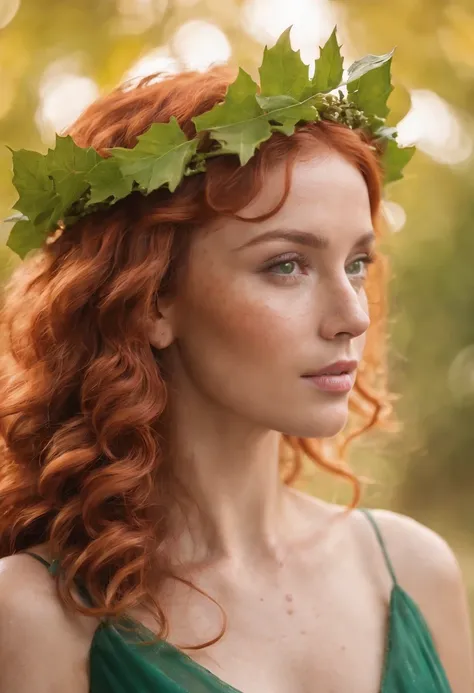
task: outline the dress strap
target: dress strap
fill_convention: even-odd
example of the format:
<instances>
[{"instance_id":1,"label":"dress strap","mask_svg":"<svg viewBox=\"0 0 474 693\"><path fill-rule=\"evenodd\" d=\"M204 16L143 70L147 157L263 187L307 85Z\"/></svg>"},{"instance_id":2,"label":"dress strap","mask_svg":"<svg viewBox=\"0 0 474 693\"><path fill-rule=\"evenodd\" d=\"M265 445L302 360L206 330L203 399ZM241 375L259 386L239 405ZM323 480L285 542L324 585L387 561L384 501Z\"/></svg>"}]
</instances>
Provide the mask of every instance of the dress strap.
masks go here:
<instances>
[{"instance_id":1,"label":"dress strap","mask_svg":"<svg viewBox=\"0 0 474 693\"><path fill-rule=\"evenodd\" d=\"M372 527L375 533L377 540L382 552L386 566L391 577L394 585L398 585L398 583L394 567L387 550L382 534L378 525L372 513L367 509L361 508L360 510L365 516L368 520Z\"/></svg>"},{"instance_id":2,"label":"dress strap","mask_svg":"<svg viewBox=\"0 0 474 693\"><path fill-rule=\"evenodd\" d=\"M41 563L47 568L51 575L56 575L58 568L58 561L56 560L49 562L44 558L38 554L30 551L24 551L23 553L31 556L37 560Z\"/></svg>"},{"instance_id":3,"label":"dress strap","mask_svg":"<svg viewBox=\"0 0 474 693\"><path fill-rule=\"evenodd\" d=\"M58 573L59 567L59 561L56 559L51 562L49 562L40 555L30 551L23 551L23 553L29 555L37 560L41 563L47 568L49 573L54 577ZM93 605L92 601L83 585L78 580L76 583L76 588L79 595L82 600L88 607L92 607Z\"/></svg>"}]
</instances>

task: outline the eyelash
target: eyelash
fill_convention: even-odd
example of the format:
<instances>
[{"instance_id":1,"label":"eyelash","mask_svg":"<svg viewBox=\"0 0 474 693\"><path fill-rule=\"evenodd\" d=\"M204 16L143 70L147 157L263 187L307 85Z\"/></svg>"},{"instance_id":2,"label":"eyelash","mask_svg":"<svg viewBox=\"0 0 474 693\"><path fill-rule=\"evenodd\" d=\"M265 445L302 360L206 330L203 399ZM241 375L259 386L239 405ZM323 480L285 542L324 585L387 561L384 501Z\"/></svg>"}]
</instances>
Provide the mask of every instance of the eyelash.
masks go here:
<instances>
[{"instance_id":1,"label":"eyelash","mask_svg":"<svg viewBox=\"0 0 474 693\"><path fill-rule=\"evenodd\" d=\"M278 267L283 264L293 262L300 265L301 270L308 269L310 265L309 259L304 255L292 253L288 253L272 260L271 264L267 264L263 269L263 271L277 276L283 279L283 281L296 281L298 276L293 274L289 275L281 274L276 272L272 272L273 269ZM361 262L367 267L375 262L376 257L374 252L370 252L365 255L356 258L347 266L350 266L357 262ZM361 278L361 275L354 275L355 279ZM306 274L306 272L301 273Z\"/></svg>"},{"instance_id":2,"label":"eyelash","mask_svg":"<svg viewBox=\"0 0 474 693\"><path fill-rule=\"evenodd\" d=\"M375 253L371 251L365 255L360 257L355 258L349 265L349 266L357 262L361 262L364 264L366 271L368 267L368 266L374 263L376 259Z\"/></svg>"},{"instance_id":3,"label":"eyelash","mask_svg":"<svg viewBox=\"0 0 474 693\"><path fill-rule=\"evenodd\" d=\"M297 264L299 264L302 270L307 269L310 265L309 259L304 255L292 253L288 253L272 260L271 264L267 264L263 269L263 271L277 276L285 281L295 281L298 276L293 274L289 275L281 274L276 272L272 272L273 269L290 262Z\"/></svg>"}]
</instances>

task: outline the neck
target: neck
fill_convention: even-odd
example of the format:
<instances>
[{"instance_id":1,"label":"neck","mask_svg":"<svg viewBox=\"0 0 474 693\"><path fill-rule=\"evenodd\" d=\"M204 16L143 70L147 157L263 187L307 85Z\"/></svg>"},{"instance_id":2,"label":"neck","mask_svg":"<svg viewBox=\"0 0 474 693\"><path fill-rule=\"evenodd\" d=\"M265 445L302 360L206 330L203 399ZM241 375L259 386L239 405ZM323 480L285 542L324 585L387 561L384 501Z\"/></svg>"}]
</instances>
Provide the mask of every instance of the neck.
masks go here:
<instances>
[{"instance_id":1,"label":"neck","mask_svg":"<svg viewBox=\"0 0 474 693\"><path fill-rule=\"evenodd\" d=\"M180 392L180 397L169 401L172 426L170 432L170 462L175 476L190 502L179 503L172 514L173 563L186 564L207 563L222 559L229 559L235 562L269 558L277 560L284 549L282 545L288 501L288 492L281 482L279 470L279 449L281 435L275 431L261 430L208 402L203 402L201 396L182 397Z\"/></svg>"}]
</instances>

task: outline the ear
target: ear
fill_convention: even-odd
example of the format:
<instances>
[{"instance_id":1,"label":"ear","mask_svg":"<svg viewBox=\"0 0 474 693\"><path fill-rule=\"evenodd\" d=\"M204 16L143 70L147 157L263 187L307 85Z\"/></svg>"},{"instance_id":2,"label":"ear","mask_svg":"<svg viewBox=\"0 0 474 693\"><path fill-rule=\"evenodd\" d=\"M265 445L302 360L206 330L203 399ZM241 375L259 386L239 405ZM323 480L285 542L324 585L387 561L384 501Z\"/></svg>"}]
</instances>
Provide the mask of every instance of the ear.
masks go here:
<instances>
[{"instance_id":1,"label":"ear","mask_svg":"<svg viewBox=\"0 0 474 693\"><path fill-rule=\"evenodd\" d=\"M166 301L160 300L157 307L156 312L148 321L148 337L151 344L157 349L164 349L172 344L175 338L174 321L174 313L172 305Z\"/></svg>"}]
</instances>

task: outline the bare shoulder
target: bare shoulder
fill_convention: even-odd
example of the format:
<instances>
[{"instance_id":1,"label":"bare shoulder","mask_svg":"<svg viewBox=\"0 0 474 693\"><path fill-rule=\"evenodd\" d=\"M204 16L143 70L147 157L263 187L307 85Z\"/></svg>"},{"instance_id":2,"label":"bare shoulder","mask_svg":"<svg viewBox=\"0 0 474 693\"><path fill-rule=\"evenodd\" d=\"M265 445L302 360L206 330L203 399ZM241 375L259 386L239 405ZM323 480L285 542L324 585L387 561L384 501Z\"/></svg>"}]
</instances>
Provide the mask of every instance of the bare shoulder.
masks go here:
<instances>
[{"instance_id":1,"label":"bare shoulder","mask_svg":"<svg viewBox=\"0 0 474 693\"><path fill-rule=\"evenodd\" d=\"M30 556L23 554L0 559L0 669L2 673L0 680L0 693L12 692L21 693L34 690L38 693L59 693L67 689L71 693L86 693L88 689L88 664L89 650L96 624L92 619L67 612L58 599L54 581L44 566Z\"/></svg>"},{"instance_id":2,"label":"bare shoulder","mask_svg":"<svg viewBox=\"0 0 474 693\"><path fill-rule=\"evenodd\" d=\"M428 586L425 581L429 578L430 583L449 583L462 584L461 574L457 560L452 550L444 538L426 526L411 518L388 510L372 510L372 514L380 530L397 573L398 581L407 587L416 589L420 583L425 590Z\"/></svg>"},{"instance_id":3,"label":"bare shoulder","mask_svg":"<svg viewBox=\"0 0 474 693\"><path fill-rule=\"evenodd\" d=\"M454 553L443 537L413 519L387 510L374 510L372 514L379 528L399 584L414 600L421 610L433 635L438 651L446 669L454 693L462 693L474 690L474 673L472 657L472 645L467 598L460 567Z\"/></svg>"}]
</instances>

